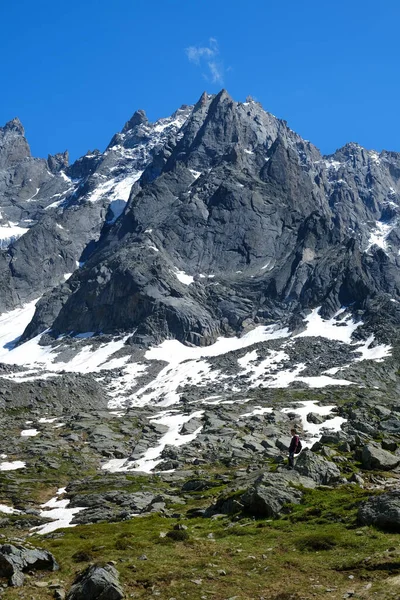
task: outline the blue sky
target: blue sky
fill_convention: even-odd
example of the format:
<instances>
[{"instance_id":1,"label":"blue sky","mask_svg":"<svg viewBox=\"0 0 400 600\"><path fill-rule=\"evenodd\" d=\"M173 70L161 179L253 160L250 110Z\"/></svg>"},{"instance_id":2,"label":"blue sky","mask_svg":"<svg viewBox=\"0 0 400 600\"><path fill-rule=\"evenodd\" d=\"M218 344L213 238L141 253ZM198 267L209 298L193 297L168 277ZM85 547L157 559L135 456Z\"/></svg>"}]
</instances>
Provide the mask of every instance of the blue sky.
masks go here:
<instances>
[{"instance_id":1,"label":"blue sky","mask_svg":"<svg viewBox=\"0 0 400 600\"><path fill-rule=\"evenodd\" d=\"M265 109L288 121L290 127L314 143L325 153L330 153L348 141L356 141L369 148L400 150L399 94L400 90L398 28L400 20L400 3L396 0L383 0L379 3L368 0L336 0L330 3L313 0L272 2L268 0L121 0L70 0L61 3L50 0L3 0L0 4L0 62L1 72L0 125L18 115L23 123L34 155L42 156L69 148L73 160L93 148L104 149L115 132L119 130L137 108L144 108L151 120L168 115L182 104L195 102L204 89L213 94L225 87L236 100L244 100L249 94L262 103Z\"/></svg>"}]
</instances>

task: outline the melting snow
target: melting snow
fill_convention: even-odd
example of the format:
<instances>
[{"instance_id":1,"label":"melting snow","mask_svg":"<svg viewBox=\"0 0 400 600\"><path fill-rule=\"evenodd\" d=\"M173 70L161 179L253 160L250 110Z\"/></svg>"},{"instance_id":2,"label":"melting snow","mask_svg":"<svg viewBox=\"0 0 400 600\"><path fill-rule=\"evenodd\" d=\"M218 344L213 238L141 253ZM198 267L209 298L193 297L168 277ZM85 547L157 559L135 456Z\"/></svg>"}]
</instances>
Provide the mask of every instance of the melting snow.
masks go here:
<instances>
[{"instance_id":1,"label":"melting snow","mask_svg":"<svg viewBox=\"0 0 400 600\"><path fill-rule=\"evenodd\" d=\"M198 171L191 169L189 169L189 170L194 177L196 181L199 177L200 177L202 173Z\"/></svg>"},{"instance_id":2,"label":"melting snow","mask_svg":"<svg viewBox=\"0 0 400 600\"><path fill-rule=\"evenodd\" d=\"M194 278L192 276L188 275L183 271L179 271L175 272L176 277L183 283L183 284L188 285L192 284L194 282Z\"/></svg>"},{"instance_id":3,"label":"melting snow","mask_svg":"<svg viewBox=\"0 0 400 600\"><path fill-rule=\"evenodd\" d=\"M323 337L328 339L340 341L348 344L352 343L351 337L355 330L362 325L361 321L355 323L350 315L345 316L342 320L337 319L346 309L341 309L331 318L325 321L319 314L320 306L311 312L305 319L306 326L306 330L295 336L295 338L308 337Z\"/></svg>"},{"instance_id":4,"label":"melting snow","mask_svg":"<svg viewBox=\"0 0 400 600\"><path fill-rule=\"evenodd\" d=\"M20 469L25 467L26 463L22 461L12 461L10 462L1 462L0 465L0 471L8 471Z\"/></svg>"},{"instance_id":5,"label":"melting snow","mask_svg":"<svg viewBox=\"0 0 400 600\"><path fill-rule=\"evenodd\" d=\"M365 252L369 251L372 246L379 246L382 250L387 251L388 249L387 239L389 235L395 226L393 223L385 223L381 221L377 221L374 230L370 234L368 245Z\"/></svg>"},{"instance_id":6,"label":"melting snow","mask_svg":"<svg viewBox=\"0 0 400 600\"><path fill-rule=\"evenodd\" d=\"M23 437L34 437L38 435L39 433L40 432L36 429L28 429L26 430L22 430L20 435Z\"/></svg>"},{"instance_id":7,"label":"melting snow","mask_svg":"<svg viewBox=\"0 0 400 600\"><path fill-rule=\"evenodd\" d=\"M311 412L324 416L330 415L335 407L334 405L326 406L322 406L318 405L317 401L302 401L298 403L303 405L299 408L288 407L281 411L285 413L294 413L301 418L303 431L307 434L308 440L303 445L303 447L310 447L321 438L323 428L333 431L339 431L342 425L347 420L339 416L328 419L321 424L315 424L307 421L307 415Z\"/></svg>"},{"instance_id":8,"label":"melting snow","mask_svg":"<svg viewBox=\"0 0 400 600\"><path fill-rule=\"evenodd\" d=\"M34 195L24 201L29 202L31 201L38 195L40 188L36 188L36 191Z\"/></svg>"},{"instance_id":9,"label":"melting snow","mask_svg":"<svg viewBox=\"0 0 400 600\"><path fill-rule=\"evenodd\" d=\"M0 226L0 249L5 249L14 241L19 238L27 232L29 228L21 227L16 223L8 221L8 223Z\"/></svg>"},{"instance_id":10,"label":"melting snow","mask_svg":"<svg viewBox=\"0 0 400 600\"><path fill-rule=\"evenodd\" d=\"M370 335L366 341L355 349L354 352L357 353L361 352L362 356L355 358L356 363L357 362L365 360L374 360L380 362L385 358L391 356L392 352L391 351L391 345L379 344L373 347L371 346L375 339L374 335Z\"/></svg>"},{"instance_id":11,"label":"melting snow","mask_svg":"<svg viewBox=\"0 0 400 600\"><path fill-rule=\"evenodd\" d=\"M258 406L253 409L253 411L240 415L240 419L253 416L267 414L271 413L273 409L272 407L264 407Z\"/></svg>"},{"instance_id":12,"label":"melting snow","mask_svg":"<svg viewBox=\"0 0 400 600\"><path fill-rule=\"evenodd\" d=\"M151 423L166 425L168 429L167 433L162 436L158 445L147 450L141 459L134 461L130 461L127 459L112 459L102 466L102 469L112 472L131 471L137 471L150 473L162 460L160 456L166 445L171 445L177 447L193 441L201 431L201 425L196 431L191 434L183 435L180 432L182 425L194 418L201 418L204 411L199 410L189 415L180 414L170 411L165 411L158 416L150 419Z\"/></svg>"},{"instance_id":13,"label":"melting snow","mask_svg":"<svg viewBox=\"0 0 400 600\"><path fill-rule=\"evenodd\" d=\"M12 507L1 504L0 505L0 513L7 514L19 514L22 512Z\"/></svg>"},{"instance_id":14,"label":"melting snow","mask_svg":"<svg viewBox=\"0 0 400 600\"><path fill-rule=\"evenodd\" d=\"M332 160L325 160L324 162L327 169L334 169L336 172L342 165L342 163L338 161Z\"/></svg>"},{"instance_id":15,"label":"melting snow","mask_svg":"<svg viewBox=\"0 0 400 600\"><path fill-rule=\"evenodd\" d=\"M40 517L52 519L52 522L36 527L32 528L31 531L42 535L50 533L58 529L72 527L76 526L76 524L72 524L71 522L75 514L85 509L86 507L67 508L70 502L68 499L62 500L58 498L65 493L65 488L61 488L56 492L56 496L50 499L49 501L42 505L43 510L40 513Z\"/></svg>"},{"instance_id":16,"label":"melting snow","mask_svg":"<svg viewBox=\"0 0 400 600\"><path fill-rule=\"evenodd\" d=\"M4 362L3 358L7 355L18 340L20 336L33 317L38 299L22 307L0 315L0 362Z\"/></svg>"}]
</instances>

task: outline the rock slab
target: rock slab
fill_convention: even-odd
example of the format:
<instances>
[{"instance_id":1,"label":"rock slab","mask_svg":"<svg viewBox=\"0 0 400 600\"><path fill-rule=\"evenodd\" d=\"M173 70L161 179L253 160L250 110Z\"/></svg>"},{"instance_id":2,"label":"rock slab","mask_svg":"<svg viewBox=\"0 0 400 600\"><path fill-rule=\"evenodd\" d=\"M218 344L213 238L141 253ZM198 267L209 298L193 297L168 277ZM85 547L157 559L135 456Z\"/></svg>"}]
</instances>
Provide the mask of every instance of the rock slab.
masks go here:
<instances>
[{"instance_id":1,"label":"rock slab","mask_svg":"<svg viewBox=\"0 0 400 600\"><path fill-rule=\"evenodd\" d=\"M5 544L0 547L0 577L8 577L9 585L14 586L22 586L24 582L24 576L23 571L32 569L45 570L49 570L53 571L58 570L59 567L53 555L49 552L45 550L36 548L32 549L21 546L16 546L9 544Z\"/></svg>"},{"instance_id":2,"label":"rock slab","mask_svg":"<svg viewBox=\"0 0 400 600\"><path fill-rule=\"evenodd\" d=\"M371 444L368 444L363 447L361 461L364 468L372 470L390 470L397 467L400 463L400 457L394 455L389 452Z\"/></svg>"},{"instance_id":3,"label":"rock slab","mask_svg":"<svg viewBox=\"0 0 400 600\"><path fill-rule=\"evenodd\" d=\"M361 525L373 525L382 529L400 533L400 491L394 491L370 498L361 504L358 513L358 519Z\"/></svg>"},{"instance_id":4,"label":"rock slab","mask_svg":"<svg viewBox=\"0 0 400 600\"><path fill-rule=\"evenodd\" d=\"M121 600L124 596L123 591L120 585L118 571L111 565L107 564L103 566L96 564L89 567L77 576L67 596L67 600Z\"/></svg>"}]
</instances>

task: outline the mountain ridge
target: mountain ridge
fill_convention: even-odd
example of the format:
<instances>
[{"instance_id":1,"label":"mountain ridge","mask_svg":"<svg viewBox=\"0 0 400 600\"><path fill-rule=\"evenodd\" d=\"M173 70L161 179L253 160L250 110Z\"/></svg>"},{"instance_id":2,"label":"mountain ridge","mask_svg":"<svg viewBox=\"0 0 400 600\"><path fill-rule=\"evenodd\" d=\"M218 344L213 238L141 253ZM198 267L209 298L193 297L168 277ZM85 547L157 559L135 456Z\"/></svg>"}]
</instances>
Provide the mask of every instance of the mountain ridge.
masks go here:
<instances>
[{"instance_id":1,"label":"mountain ridge","mask_svg":"<svg viewBox=\"0 0 400 600\"><path fill-rule=\"evenodd\" d=\"M22 338L22 342L50 328L55 336L71 332L136 330L137 342L155 343L171 337L192 343L212 344L219 335L235 335L250 325L283 318L288 323L305 309L321 306L322 314L329 318L344 304L365 312L371 298L399 298L399 257L394 248L400 248L398 221L400 184L400 154L386 151L377 153L350 142L327 157L251 99L235 102L224 89L213 97L204 92L195 106L184 105L170 117L151 124L143 110L137 110L112 139L104 152L92 151L69 166L66 152L48 158L47 165L60 190L46 201L32 226L0 255L0 281L5 291L0 301L4 311L45 294ZM8 128L24 139L21 122L13 120ZM41 258L44 269L37 267Z\"/></svg>"}]
</instances>

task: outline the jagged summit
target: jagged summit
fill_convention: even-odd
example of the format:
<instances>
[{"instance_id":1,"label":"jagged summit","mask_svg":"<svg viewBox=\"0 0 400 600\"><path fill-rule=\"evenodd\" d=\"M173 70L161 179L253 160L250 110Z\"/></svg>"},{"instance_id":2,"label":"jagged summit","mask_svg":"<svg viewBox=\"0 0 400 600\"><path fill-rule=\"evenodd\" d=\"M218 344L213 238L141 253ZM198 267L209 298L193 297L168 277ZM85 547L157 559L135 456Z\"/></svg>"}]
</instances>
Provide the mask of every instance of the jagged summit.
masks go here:
<instances>
[{"instance_id":1,"label":"jagged summit","mask_svg":"<svg viewBox=\"0 0 400 600\"><path fill-rule=\"evenodd\" d=\"M133 115L129 121L127 121L122 130L122 133L125 133L130 130L134 128L135 126L143 124L148 122L148 119L146 114L144 110L140 109L133 114Z\"/></svg>"},{"instance_id":2,"label":"jagged summit","mask_svg":"<svg viewBox=\"0 0 400 600\"><path fill-rule=\"evenodd\" d=\"M32 210L33 222L3 255L0 276L4 291L1 301L6 309L47 292L25 334L25 339L50 327L54 335L90 331L135 331L136 339L153 341L171 337L196 344L208 344L221 335L234 335L252 324L281 318L288 322L303 310L321 305L324 316L336 312L344 302L366 311L372 298L399 298L399 158L396 153L377 154L352 143L326 157L253 99L237 103L225 89L214 95L203 93L195 106L182 105L172 116L150 123L142 109L136 112L103 152L90 152L69 167L67 153L55 155L42 163L48 179L26 194L26 210ZM46 268L38 268L38 255Z\"/></svg>"},{"instance_id":3,"label":"jagged summit","mask_svg":"<svg viewBox=\"0 0 400 600\"><path fill-rule=\"evenodd\" d=\"M21 122L18 117L15 117L15 118L6 123L4 127L2 128L0 126L0 130L3 129L4 132L14 132L18 134L23 136L25 135L25 131L23 126Z\"/></svg>"}]
</instances>

